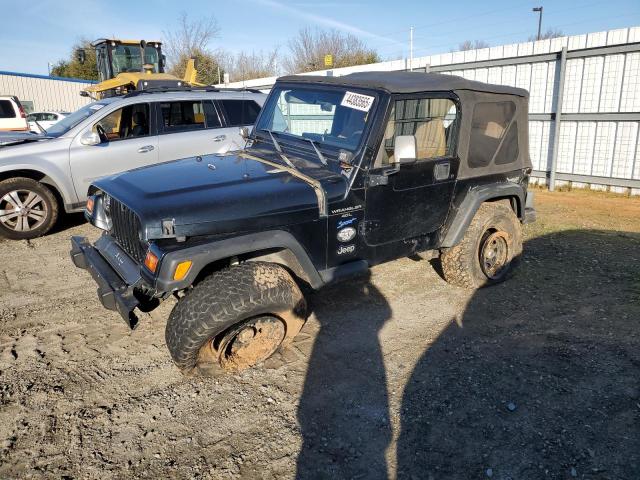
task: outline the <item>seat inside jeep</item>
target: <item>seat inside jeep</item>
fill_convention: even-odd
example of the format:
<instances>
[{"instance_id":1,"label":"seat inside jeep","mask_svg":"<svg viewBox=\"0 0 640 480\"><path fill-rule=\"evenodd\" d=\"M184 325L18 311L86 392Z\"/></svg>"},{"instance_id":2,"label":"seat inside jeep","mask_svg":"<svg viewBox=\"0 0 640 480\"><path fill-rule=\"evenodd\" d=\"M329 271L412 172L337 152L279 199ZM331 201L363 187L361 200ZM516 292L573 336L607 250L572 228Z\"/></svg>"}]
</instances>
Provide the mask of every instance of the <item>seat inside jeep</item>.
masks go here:
<instances>
[{"instance_id":1,"label":"seat inside jeep","mask_svg":"<svg viewBox=\"0 0 640 480\"><path fill-rule=\"evenodd\" d=\"M384 133L383 151L379 153L376 164L386 165L394 163L394 155L395 137L399 135L413 135L416 140L416 152L418 160L422 160L446 156L456 118L456 107L452 100L444 98L424 98L420 99L400 100L396 101Z\"/></svg>"}]
</instances>

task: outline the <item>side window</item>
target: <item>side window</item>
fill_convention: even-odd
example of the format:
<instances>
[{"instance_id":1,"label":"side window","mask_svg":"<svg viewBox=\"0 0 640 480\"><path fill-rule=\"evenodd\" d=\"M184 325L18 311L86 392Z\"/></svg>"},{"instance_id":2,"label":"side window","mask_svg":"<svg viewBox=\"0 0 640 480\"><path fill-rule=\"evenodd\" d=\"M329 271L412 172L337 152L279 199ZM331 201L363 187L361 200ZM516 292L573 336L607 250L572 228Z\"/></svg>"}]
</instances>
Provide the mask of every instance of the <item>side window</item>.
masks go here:
<instances>
[{"instance_id":1,"label":"side window","mask_svg":"<svg viewBox=\"0 0 640 480\"><path fill-rule=\"evenodd\" d=\"M494 163L498 165L502 165L515 162L519 156L518 133L517 123L514 121L512 125L508 129L500 148L494 159Z\"/></svg>"},{"instance_id":2,"label":"side window","mask_svg":"<svg viewBox=\"0 0 640 480\"><path fill-rule=\"evenodd\" d=\"M136 104L127 106L112 112L100 120L94 125L93 129L100 134L105 136L107 141L113 141L131 138L143 137L149 135L149 105L145 103L143 104Z\"/></svg>"},{"instance_id":3,"label":"side window","mask_svg":"<svg viewBox=\"0 0 640 480\"><path fill-rule=\"evenodd\" d=\"M256 120L261 108L254 100L221 100L220 102L225 111L230 127L248 125L252 125Z\"/></svg>"},{"instance_id":4,"label":"side window","mask_svg":"<svg viewBox=\"0 0 640 480\"><path fill-rule=\"evenodd\" d=\"M8 100L0 100L0 118L15 118L16 116L12 103Z\"/></svg>"},{"instance_id":5,"label":"side window","mask_svg":"<svg viewBox=\"0 0 640 480\"><path fill-rule=\"evenodd\" d=\"M212 101L208 100L203 102L206 124L207 128L219 128L222 126L220 118L218 113Z\"/></svg>"},{"instance_id":6,"label":"side window","mask_svg":"<svg viewBox=\"0 0 640 480\"><path fill-rule=\"evenodd\" d=\"M160 103L160 107L162 118L162 128L165 133L179 132L197 130L206 128L205 119L205 111L201 101L181 101L175 102Z\"/></svg>"},{"instance_id":7,"label":"side window","mask_svg":"<svg viewBox=\"0 0 640 480\"><path fill-rule=\"evenodd\" d=\"M37 120L36 115L37 114L29 114L27 117L27 121L32 122Z\"/></svg>"},{"instance_id":8,"label":"side window","mask_svg":"<svg viewBox=\"0 0 640 480\"><path fill-rule=\"evenodd\" d=\"M516 108L514 103L510 101L504 102L483 102L475 105L472 120L468 161L470 168L479 168L488 166L496 156L496 163L503 164L513 162L517 157L518 147L516 126L513 120Z\"/></svg>"},{"instance_id":9,"label":"side window","mask_svg":"<svg viewBox=\"0 0 640 480\"><path fill-rule=\"evenodd\" d=\"M417 156L418 161L455 155L455 147L458 113L456 105L451 99L443 98L418 98L395 100L391 114L384 133L384 137L376 159L375 166L381 166L394 163L394 157L395 137L402 135L412 135L416 138Z\"/></svg>"}]
</instances>

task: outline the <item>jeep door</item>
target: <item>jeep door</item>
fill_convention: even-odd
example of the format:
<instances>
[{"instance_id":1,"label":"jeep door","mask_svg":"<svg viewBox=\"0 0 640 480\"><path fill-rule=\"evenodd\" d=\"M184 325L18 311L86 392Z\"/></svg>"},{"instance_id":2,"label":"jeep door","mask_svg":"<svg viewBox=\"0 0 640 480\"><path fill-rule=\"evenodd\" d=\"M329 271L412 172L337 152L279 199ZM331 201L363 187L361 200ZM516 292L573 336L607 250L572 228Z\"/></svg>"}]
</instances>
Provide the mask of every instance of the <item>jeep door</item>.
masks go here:
<instances>
[{"instance_id":1,"label":"jeep door","mask_svg":"<svg viewBox=\"0 0 640 480\"><path fill-rule=\"evenodd\" d=\"M158 140L152 113L152 105L148 103L137 103L125 106L108 113L81 131L73 140L70 149L70 165L74 186L80 202L85 201L89 185L98 178L158 162ZM90 132L94 132L99 135L101 142L95 145L84 145L81 141L84 135Z\"/></svg>"},{"instance_id":2,"label":"jeep door","mask_svg":"<svg viewBox=\"0 0 640 480\"><path fill-rule=\"evenodd\" d=\"M443 225L449 209L459 163L456 152L458 121L458 106L455 99L448 94L428 94L399 96L393 98L382 142L367 180L365 219L365 239L368 245L378 245L422 236L435 231ZM407 162L398 163L395 157L395 139L400 136L413 136L416 146L416 159Z\"/></svg>"}]
</instances>

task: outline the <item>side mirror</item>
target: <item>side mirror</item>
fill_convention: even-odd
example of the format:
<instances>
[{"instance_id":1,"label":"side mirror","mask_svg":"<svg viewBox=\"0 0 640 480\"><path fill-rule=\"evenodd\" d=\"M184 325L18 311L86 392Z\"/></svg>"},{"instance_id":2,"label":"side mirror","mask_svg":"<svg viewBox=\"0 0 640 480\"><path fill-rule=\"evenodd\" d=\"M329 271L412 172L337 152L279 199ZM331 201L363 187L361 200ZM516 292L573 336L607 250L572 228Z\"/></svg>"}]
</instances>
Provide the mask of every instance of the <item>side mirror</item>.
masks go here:
<instances>
[{"instance_id":1,"label":"side mirror","mask_svg":"<svg viewBox=\"0 0 640 480\"><path fill-rule=\"evenodd\" d=\"M249 136L249 128L247 127L240 127L239 129L239 133L243 140L247 140Z\"/></svg>"},{"instance_id":2,"label":"side mirror","mask_svg":"<svg viewBox=\"0 0 640 480\"><path fill-rule=\"evenodd\" d=\"M166 55L162 54L161 57L161 64L163 68L166 67Z\"/></svg>"},{"instance_id":3,"label":"side mirror","mask_svg":"<svg viewBox=\"0 0 640 480\"><path fill-rule=\"evenodd\" d=\"M417 157L416 137L412 135L402 135L395 138L394 157L396 163L411 163L416 161Z\"/></svg>"},{"instance_id":4,"label":"side mirror","mask_svg":"<svg viewBox=\"0 0 640 480\"><path fill-rule=\"evenodd\" d=\"M91 146L95 145L99 145L102 141L98 133L92 130L85 132L81 135L80 139L80 143L83 145Z\"/></svg>"}]
</instances>

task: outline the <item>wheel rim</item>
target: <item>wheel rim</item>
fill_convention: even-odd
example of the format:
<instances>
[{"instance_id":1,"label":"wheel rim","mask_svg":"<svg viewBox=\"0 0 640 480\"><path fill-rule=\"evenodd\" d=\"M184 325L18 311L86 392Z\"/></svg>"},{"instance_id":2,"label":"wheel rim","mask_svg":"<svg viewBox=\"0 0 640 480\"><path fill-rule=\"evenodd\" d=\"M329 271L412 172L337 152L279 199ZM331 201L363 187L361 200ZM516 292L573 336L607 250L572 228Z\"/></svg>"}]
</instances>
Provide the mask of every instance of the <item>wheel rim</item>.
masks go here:
<instances>
[{"instance_id":1,"label":"wheel rim","mask_svg":"<svg viewBox=\"0 0 640 480\"><path fill-rule=\"evenodd\" d=\"M508 265L508 253L509 255L508 238L506 233L498 231L493 233L488 232L481 245L480 252L480 263L483 273L490 279L495 280L500 278L506 273Z\"/></svg>"},{"instance_id":2,"label":"wheel rim","mask_svg":"<svg viewBox=\"0 0 640 480\"><path fill-rule=\"evenodd\" d=\"M219 350L220 354L219 359L221 365L226 368L243 369L259 363L265 360L275 352L283 341L286 332L284 324L279 318L271 316L264 316L253 319L228 333L220 343Z\"/></svg>"},{"instance_id":3,"label":"wheel rim","mask_svg":"<svg viewBox=\"0 0 640 480\"><path fill-rule=\"evenodd\" d=\"M46 203L42 196L30 190L20 189L8 192L4 196L0 198L0 222L4 227L17 232L26 232L34 230L40 227L45 221L48 215L48 208Z\"/></svg>"}]
</instances>

